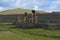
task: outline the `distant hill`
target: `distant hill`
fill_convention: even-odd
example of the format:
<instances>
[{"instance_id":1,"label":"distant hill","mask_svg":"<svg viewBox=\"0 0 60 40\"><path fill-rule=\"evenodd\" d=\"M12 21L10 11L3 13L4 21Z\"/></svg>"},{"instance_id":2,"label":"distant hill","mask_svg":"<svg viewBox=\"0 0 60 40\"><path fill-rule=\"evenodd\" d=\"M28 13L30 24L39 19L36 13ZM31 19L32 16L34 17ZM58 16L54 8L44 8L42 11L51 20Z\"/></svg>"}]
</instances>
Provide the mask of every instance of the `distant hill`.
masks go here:
<instances>
[{"instance_id":1,"label":"distant hill","mask_svg":"<svg viewBox=\"0 0 60 40\"><path fill-rule=\"evenodd\" d=\"M7 10L2 12L0 12L0 15L5 15L16 14L24 14L24 12L27 12L29 15L31 12L31 10L23 9L18 8L18 9ZM36 13L47 14L49 12L47 12L36 10Z\"/></svg>"}]
</instances>

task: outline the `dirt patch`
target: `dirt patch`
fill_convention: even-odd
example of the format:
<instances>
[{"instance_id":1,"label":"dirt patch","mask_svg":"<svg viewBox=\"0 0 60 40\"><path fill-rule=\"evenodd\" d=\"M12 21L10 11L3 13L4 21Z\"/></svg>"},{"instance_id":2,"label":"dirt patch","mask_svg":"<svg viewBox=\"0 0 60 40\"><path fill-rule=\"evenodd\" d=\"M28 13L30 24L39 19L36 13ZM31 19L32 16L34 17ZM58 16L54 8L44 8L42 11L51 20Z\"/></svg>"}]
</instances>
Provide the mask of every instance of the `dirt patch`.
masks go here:
<instances>
[{"instance_id":1,"label":"dirt patch","mask_svg":"<svg viewBox=\"0 0 60 40\"><path fill-rule=\"evenodd\" d=\"M0 37L4 37L13 36L18 36L18 35L12 32L8 31L0 31Z\"/></svg>"}]
</instances>

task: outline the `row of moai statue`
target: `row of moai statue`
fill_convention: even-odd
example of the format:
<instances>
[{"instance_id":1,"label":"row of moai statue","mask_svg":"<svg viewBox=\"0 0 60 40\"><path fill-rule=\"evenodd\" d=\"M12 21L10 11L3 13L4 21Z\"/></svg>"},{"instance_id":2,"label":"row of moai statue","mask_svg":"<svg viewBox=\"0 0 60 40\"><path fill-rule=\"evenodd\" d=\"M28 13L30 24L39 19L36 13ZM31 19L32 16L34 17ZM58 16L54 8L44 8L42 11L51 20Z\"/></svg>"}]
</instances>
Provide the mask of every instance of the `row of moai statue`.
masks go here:
<instances>
[{"instance_id":1,"label":"row of moai statue","mask_svg":"<svg viewBox=\"0 0 60 40\"><path fill-rule=\"evenodd\" d=\"M15 24L33 24L38 23L37 19L38 21L38 16L36 16L35 10L32 10L32 14L31 17L26 16L29 14L26 12L25 12L23 17L16 17L14 23Z\"/></svg>"}]
</instances>

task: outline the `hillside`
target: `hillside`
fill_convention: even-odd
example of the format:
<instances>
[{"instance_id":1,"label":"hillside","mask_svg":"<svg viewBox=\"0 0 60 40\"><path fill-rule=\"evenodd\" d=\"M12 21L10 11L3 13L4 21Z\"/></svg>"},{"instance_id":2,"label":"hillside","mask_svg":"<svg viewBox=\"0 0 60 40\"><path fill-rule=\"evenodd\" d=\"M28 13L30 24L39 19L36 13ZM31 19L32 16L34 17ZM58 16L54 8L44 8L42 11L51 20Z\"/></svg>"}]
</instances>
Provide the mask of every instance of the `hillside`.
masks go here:
<instances>
[{"instance_id":1,"label":"hillside","mask_svg":"<svg viewBox=\"0 0 60 40\"><path fill-rule=\"evenodd\" d=\"M18 9L8 10L1 12L0 11L0 15L4 15L15 14L24 14L24 12L27 12L29 15L31 12L31 10L23 9L19 9L21 8ZM38 13L44 14L49 13L47 12L36 10L37 14Z\"/></svg>"},{"instance_id":2,"label":"hillside","mask_svg":"<svg viewBox=\"0 0 60 40\"><path fill-rule=\"evenodd\" d=\"M9 23L13 22L13 21L16 17L20 17L21 16L22 17L25 11L26 12L29 14L31 14L31 10L23 9L14 9L12 10L8 10L1 12L0 13L0 23ZM36 13L41 13L39 16L42 14L45 14L49 12L46 12L37 10Z\"/></svg>"}]
</instances>

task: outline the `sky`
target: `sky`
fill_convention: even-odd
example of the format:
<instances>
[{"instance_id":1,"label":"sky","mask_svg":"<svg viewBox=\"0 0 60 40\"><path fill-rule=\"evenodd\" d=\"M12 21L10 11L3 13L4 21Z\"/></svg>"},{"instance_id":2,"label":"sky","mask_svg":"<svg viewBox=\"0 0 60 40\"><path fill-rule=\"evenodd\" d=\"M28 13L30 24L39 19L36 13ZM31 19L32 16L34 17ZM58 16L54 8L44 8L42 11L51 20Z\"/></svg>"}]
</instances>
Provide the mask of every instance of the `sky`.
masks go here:
<instances>
[{"instance_id":1,"label":"sky","mask_svg":"<svg viewBox=\"0 0 60 40\"><path fill-rule=\"evenodd\" d=\"M55 11L60 11L60 0L0 0L0 11L5 11L6 10L19 8L27 9L31 9L44 11L50 12Z\"/></svg>"}]
</instances>

